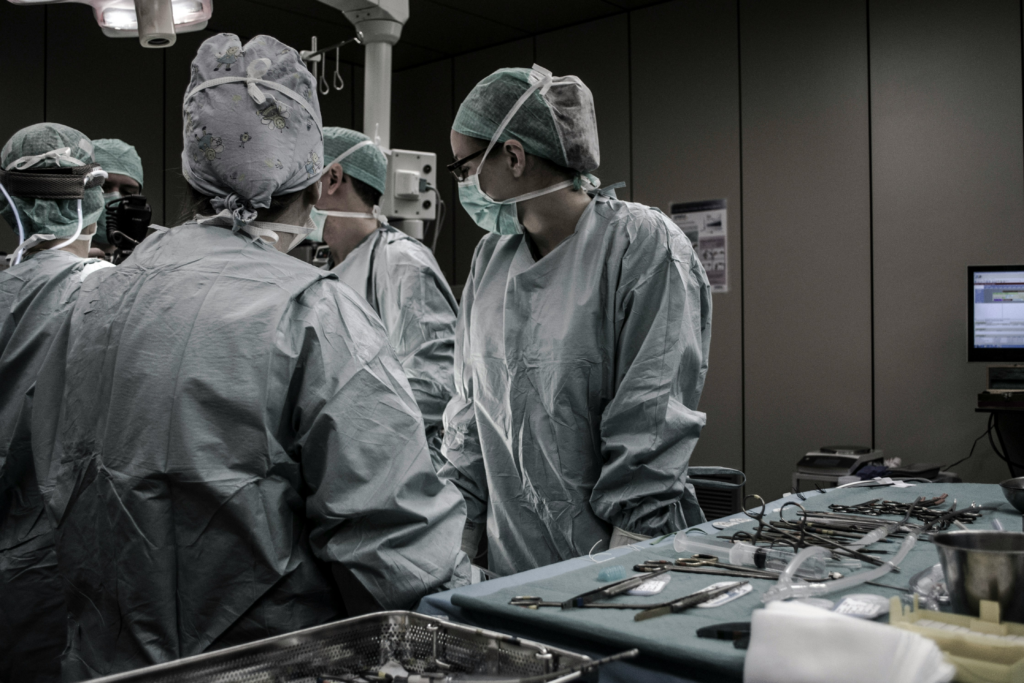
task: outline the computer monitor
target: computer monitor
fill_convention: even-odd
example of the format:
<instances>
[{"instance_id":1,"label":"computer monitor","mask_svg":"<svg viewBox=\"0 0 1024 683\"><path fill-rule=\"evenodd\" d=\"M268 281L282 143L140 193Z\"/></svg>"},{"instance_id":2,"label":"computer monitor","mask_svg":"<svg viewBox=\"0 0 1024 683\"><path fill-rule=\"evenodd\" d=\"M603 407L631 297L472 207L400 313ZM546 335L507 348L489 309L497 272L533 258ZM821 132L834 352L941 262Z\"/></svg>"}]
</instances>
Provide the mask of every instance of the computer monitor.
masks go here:
<instances>
[{"instance_id":1,"label":"computer monitor","mask_svg":"<svg viewBox=\"0 0 1024 683\"><path fill-rule=\"evenodd\" d=\"M997 362L1024 363L1024 265L1010 266L969 266L968 271L969 302L968 309L968 362Z\"/></svg>"}]
</instances>

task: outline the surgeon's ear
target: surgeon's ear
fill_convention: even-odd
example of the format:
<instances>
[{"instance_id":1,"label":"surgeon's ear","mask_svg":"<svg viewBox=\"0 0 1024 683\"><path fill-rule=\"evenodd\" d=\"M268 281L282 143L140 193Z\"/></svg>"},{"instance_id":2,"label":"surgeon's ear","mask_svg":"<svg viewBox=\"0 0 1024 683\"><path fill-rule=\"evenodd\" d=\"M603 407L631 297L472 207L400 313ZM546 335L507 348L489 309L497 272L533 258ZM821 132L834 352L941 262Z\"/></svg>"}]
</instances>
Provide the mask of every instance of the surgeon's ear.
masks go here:
<instances>
[{"instance_id":1,"label":"surgeon's ear","mask_svg":"<svg viewBox=\"0 0 1024 683\"><path fill-rule=\"evenodd\" d=\"M344 178L343 170L340 164L334 163L329 168L322 178L325 193L329 195L335 195L340 189Z\"/></svg>"},{"instance_id":2,"label":"surgeon's ear","mask_svg":"<svg viewBox=\"0 0 1024 683\"><path fill-rule=\"evenodd\" d=\"M526 167L526 154L522 144L518 141L513 139L505 142L503 148L506 154L506 159L510 170L515 178L519 178L525 173Z\"/></svg>"}]
</instances>

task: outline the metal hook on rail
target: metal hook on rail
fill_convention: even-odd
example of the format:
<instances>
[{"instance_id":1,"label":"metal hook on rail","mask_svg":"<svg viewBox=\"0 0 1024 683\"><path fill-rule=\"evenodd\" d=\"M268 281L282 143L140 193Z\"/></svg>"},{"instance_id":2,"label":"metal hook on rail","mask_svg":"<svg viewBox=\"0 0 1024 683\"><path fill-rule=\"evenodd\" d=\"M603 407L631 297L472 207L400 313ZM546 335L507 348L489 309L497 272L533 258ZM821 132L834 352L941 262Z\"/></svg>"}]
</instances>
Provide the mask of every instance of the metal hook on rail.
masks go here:
<instances>
[{"instance_id":1,"label":"metal hook on rail","mask_svg":"<svg viewBox=\"0 0 1024 683\"><path fill-rule=\"evenodd\" d=\"M326 77L326 62L322 65L319 82L319 87L318 87L320 94L325 95L329 94L330 90L330 85Z\"/></svg>"},{"instance_id":2,"label":"metal hook on rail","mask_svg":"<svg viewBox=\"0 0 1024 683\"><path fill-rule=\"evenodd\" d=\"M344 87L344 81L340 73L340 46L335 48L335 63L334 82L333 84L336 90L341 91Z\"/></svg>"},{"instance_id":3,"label":"metal hook on rail","mask_svg":"<svg viewBox=\"0 0 1024 683\"><path fill-rule=\"evenodd\" d=\"M363 44L358 36L318 50L316 44L316 36L312 36L312 49L299 51L299 58L309 63L309 71L312 75L317 90L323 95L330 93L332 84L327 79L327 60L324 55L334 49L334 90L342 90L345 86L345 80L341 75L341 48L350 43Z\"/></svg>"},{"instance_id":4,"label":"metal hook on rail","mask_svg":"<svg viewBox=\"0 0 1024 683\"><path fill-rule=\"evenodd\" d=\"M340 71L340 49L346 45L353 43L362 44L361 39L357 36L319 50L316 36L312 38L312 49L299 51L300 59L310 64L310 69L319 92L323 95L327 95L330 91L331 85L326 75L327 67L325 54L333 50L335 53L335 69L333 79L333 87L339 91L343 89L345 84Z\"/></svg>"}]
</instances>

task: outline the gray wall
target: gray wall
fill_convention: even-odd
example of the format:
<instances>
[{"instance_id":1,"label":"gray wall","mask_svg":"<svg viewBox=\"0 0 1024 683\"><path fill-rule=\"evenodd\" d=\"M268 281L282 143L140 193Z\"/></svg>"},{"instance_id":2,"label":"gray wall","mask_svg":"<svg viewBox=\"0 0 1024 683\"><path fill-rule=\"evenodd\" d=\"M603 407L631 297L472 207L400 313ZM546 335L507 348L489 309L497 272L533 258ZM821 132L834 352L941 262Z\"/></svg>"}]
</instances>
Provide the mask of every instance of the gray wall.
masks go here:
<instances>
[{"instance_id":1,"label":"gray wall","mask_svg":"<svg viewBox=\"0 0 1024 683\"><path fill-rule=\"evenodd\" d=\"M985 387L985 365L964 363L965 315L964 271L967 264L1024 263L1024 238L1021 227L1024 216L1024 144L1022 138L1021 8L1017 1L993 0L981 3L922 0L871 3L871 101L874 215L875 425L877 442L894 453L932 460L966 455L974 438L985 430L985 416L972 414L976 393ZM958 469L965 475L995 480L1004 472L994 457L976 458Z\"/></svg>"},{"instance_id":2,"label":"gray wall","mask_svg":"<svg viewBox=\"0 0 1024 683\"><path fill-rule=\"evenodd\" d=\"M578 74L594 91L602 143L602 181L628 181L625 197L667 210L671 202L725 197L729 206L730 293L715 295L711 367L701 404L709 420L693 462L743 467L751 478L747 490L769 497L788 491L795 463L806 451L834 442L872 445L908 462L950 463L967 455L975 438L985 430L985 416L974 413L976 394L985 388L984 366L965 363L966 265L1024 262L1024 171L1020 0L1003 1L855 0L676 0L490 48L400 74L395 87L415 89L418 106L394 116L434 119L434 106L451 115L474 82L500 66L528 66L535 61L559 74ZM454 249L438 256L454 285L464 282L480 229L455 205ZM973 459L955 469L968 480L999 481L1005 469L983 441ZM431 134L414 138L448 158L447 127L442 120ZM422 80L450 69L453 77L432 77L438 89L424 94Z\"/></svg>"},{"instance_id":3,"label":"gray wall","mask_svg":"<svg viewBox=\"0 0 1024 683\"><path fill-rule=\"evenodd\" d=\"M744 270L746 465L751 480L775 492L789 487L791 467L797 454L827 443L871 444L872 432L870 175L866 12L863 0L787 0L769 3L743 2L740 8Z\"/></svg>"},{"instance_id":4,"label":"gray wall","mask_svg":"<svg viewBox=\"0 0 1024 683\"><path fill-rule=\"evenodd\" d=\"M984 367L964 361L966 265L1024 262L1024 115L1022 111L1021 0L832 0L675 0L524 38L517 27L502 45L395 71L392 146L437 151L440 165L449 158L448 133L456 107L478 80L499 67L541 64L560 74L579 74L594 90L602 142L602 181L629 183L620 196L668 210L673 201L728 198L731 292L715 296L711 366L702 403L709 420L694 462L742 467L751 475L748 490L770 497L789 489L789 476L800 454L831 441L872 444L908 461L951 462L966 455L986 420L973 412L976 393L984 388ZM142 51L135 42L104 39L83 6L15 7L0 0L0 91L14 97L0 117L0 140L33 121L52 120L79 127L91 137L120 136L140 147L157 219L173 223L180 200L180 104L195 46L211 32L270 33L301 49L313 34L342 37L351 31L333 10L312 2L220 0L209 32L183 36L170 51ZM453 286L464 282L480 231L462 211L449 178L441 173L438 186L450 210L436 256ZM326 124L360 126L362 69L343 63L348 89L321 99ZM969 480L998 481L1005 471L983 442L974 458L956 469ZM460 39L457 22L434 18L421 24ZM414 44L405 58L434 59ZM11 232L0 228L0 250L10 249ZM466 49L482 44L476 31Z\"/></svg>"}]
</instances>

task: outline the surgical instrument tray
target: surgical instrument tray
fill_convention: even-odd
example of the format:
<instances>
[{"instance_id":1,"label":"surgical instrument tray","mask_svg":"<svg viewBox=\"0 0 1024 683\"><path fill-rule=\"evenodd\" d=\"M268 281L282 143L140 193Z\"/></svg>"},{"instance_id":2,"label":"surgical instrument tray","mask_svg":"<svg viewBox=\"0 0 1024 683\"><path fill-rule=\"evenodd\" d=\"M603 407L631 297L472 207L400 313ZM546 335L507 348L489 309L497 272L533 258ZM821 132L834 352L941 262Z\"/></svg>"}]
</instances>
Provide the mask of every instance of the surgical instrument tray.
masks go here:
<instances>
[{"instance_id":1,"label":"surgical instrument tray","mask_svg":"<svg viewBox=\"0 0 1024 683\"><path fill-rule=\"evenodd\" d=\"M463 680L537 677L538 681L557 677L557 672L592 663L588 656L487 630L474 628L407 611L389 611L353 618L171 662L97 679L93 683L267 683L310 682L322 678L352 679L392 663L400 665L414 678L416 674L426 674L438 683ZM577 680L597 681L597 672L590 671Z\"/></svg>"}]
</instances>

